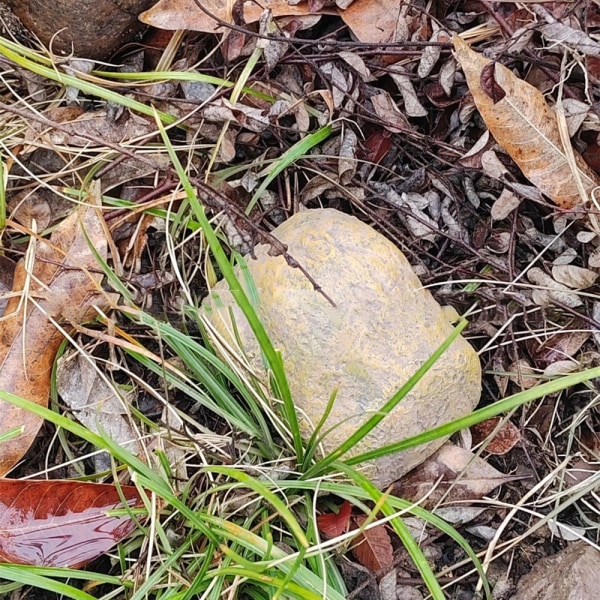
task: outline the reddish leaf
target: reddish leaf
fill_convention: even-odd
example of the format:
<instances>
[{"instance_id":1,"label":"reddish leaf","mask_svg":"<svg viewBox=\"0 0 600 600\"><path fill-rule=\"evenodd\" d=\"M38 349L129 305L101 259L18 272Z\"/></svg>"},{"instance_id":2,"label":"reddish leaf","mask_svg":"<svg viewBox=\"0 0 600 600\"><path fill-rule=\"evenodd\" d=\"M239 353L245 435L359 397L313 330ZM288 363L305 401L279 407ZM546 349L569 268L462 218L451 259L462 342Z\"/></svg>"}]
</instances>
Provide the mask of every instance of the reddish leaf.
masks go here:
<instances>
[{"instance_id":1,"label":"reddish leaf","mask_svg":"<svg viewBox=\"0 0 600 600\"><path fill-rule=\"evenodd\" d=\"M600 144L594 143L589 146L583 153L583 158L587 163L596 173L600 175ZM599 62L598 67L600 70L600 56L597 62Z\"/></svg>"},{"instance_id":2,"label":"reddish leaf","mask_svg":"<svg viewBox=\"0 0 600 600\"><path fill-rule=\"evenodd\" d=\"M351 504L346 500L341 506L338 513L327 513L317 516L317 525L320 532L328 538L333 538L343 534L347 531L349 524L351 512Z\"/></svg>"},{"instance_id":3,"label":"reddish leaf","mask_svg":"<svg viewBox=\"0 0 600 600\"><path fill-rule=\"evenodd\" d=\"M520 441L521 437L519 429L508 420L500 429L493 438L486 446L485 449L489 454L502 455L508 452ZM500 421L500 417L494 417L477 424L471 427L471 431L474 444L478 444L487 438L494 430Z\"/></svg>"},{"instance_id":4,"label":"reddish leaf","mask_svg":"<svg viewBox=\"0 0 600 600\"><path fill-rule=\"evenodd\" d=\"M379 525L363 531L356 537L353 544L352 551L358 562L363 566L373 572L385 572L393 567L393 549L390 536L384 525ZM361 527L367 519L367 515L357 515L352 518L352 529L357 529Z\"/></svg>"},{"instance_id":5,"label":"reddish leaf","mask_svg":"<svg viewBox=\"0 0 600 600\"><path fill-rule=\"evenodd\" d=\"M60 480L38 481L0 479L0 561L38 566L50 566L78 568L106 552L135 529L136 525L129 516L109 516L107 511L123 507L117 487L113 485ZM131 508L143 507L142 499L134 486L121 486L121 492Z\"/></svg>"},{"instance_id":6,"label":"reddish leaf","mask_svg":"<svg viewBox=\"0 0 600 600\"><path fill-rule=\"evenodd\" d=\"M385 131L378 131L371 134L364 142L364 154L365 160L374 163L379 163L387 154L392 147L392 143L389 132Z\"/></svg>"},{"instance_id":7,"label":"reddish leaf","mask_svg":"<svg viewBox=\"0 0 600 600\"><path fill-rule=\"evenodd\" d=\"M492 101L495 104L501 100L506 96L506 92L502 88L495 79L495 62L489 63L482 69L480 79L480 84L483 91Z\"/></svg>"}]
</instances>

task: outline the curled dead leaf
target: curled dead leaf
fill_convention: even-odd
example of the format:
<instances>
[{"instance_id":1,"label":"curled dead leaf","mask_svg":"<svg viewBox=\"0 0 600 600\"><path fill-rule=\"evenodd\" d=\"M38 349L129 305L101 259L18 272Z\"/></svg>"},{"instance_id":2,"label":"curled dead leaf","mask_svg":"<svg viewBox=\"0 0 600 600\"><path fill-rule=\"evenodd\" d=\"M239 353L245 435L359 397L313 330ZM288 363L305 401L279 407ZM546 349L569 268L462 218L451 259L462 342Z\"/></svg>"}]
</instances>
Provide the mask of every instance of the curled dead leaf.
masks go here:
<instances>
[{"instance_id":1,"label":"curled dead leaf","mask_svg":"<svg viewBox=\"0 0 600 600\"><path fill-rule=\"evenodd\" d=\"M527 272L527 276L530 282L540 287L540 289L534 289L532 293L532 297L535 303L542 306L548 305L555 301L559 302L573 308L581 306L582 301L576 294L572 293L568 287L556 281L542 270L538 267L533 267Z\"/></svg>"},{"instance_id":2,"label":"curled dead leaf","mask_svg":"<svg viewBox=\"0 0 600 600\"><path fill-rule=\"evenodd\" d=\"M586 289L592 286L596 281L598 277L598 273L588 269L571 265L556 265L552 267L552 276L554 280L573 289Z\"/></svg>"},{"instance_id":3,"label":"curled dead leaf","mask_svg":"<svg viewBox=\"0 0 600 600\"><path fill-rule=\"evenodd\" d=\"M47 405L52 367L56 353L64 338L54 321L68 328L70 323L80 323L95 315L93 306L102 302L98 295L102 274L97 271L97 260L89 245L93 245L97 254L105 258L107 244L99 210L94 205L83 205L56 228L49 240L38 240L32 244L31 259L33 266L29 272L25 258L15 268L13 287L14 296L8 300L0 330L0 389L22 397L43 406ZM3 443L0 448L0 475L7 473L25 453L34 439L42 423L41 419L29 412L0 400L0 434L6 433L18 426L23 426L23 433ZM95 197L99 199L99 187Z\"/></svg>"}]
</instances>

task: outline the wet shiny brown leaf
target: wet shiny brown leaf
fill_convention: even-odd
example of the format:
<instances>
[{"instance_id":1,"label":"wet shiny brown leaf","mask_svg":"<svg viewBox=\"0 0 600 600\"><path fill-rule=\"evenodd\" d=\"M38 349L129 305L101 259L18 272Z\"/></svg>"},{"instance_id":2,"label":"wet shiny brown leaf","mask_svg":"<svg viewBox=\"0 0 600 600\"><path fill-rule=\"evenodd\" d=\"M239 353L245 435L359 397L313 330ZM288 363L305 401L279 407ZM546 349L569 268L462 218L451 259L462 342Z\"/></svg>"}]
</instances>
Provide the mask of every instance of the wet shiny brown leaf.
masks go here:
<instances>
[{"instance_id":1,"label":"wet shiny brown leaf","mask_svg":"<svg viewBox=\"0 0 600 600\"><path fill-rule=\"evenodd\" d=\"M41 566L78 568L106 552L135 529L136 523L128 515L114 516L108 513L115 509L124 509L117 487L113 485L58 480L50 481L35 481L0 479L0 562L5 562ZM120 491L130 508L139 508L143 506L142 499L134 486L121 486Z\"/></svg>"}]
</instances>

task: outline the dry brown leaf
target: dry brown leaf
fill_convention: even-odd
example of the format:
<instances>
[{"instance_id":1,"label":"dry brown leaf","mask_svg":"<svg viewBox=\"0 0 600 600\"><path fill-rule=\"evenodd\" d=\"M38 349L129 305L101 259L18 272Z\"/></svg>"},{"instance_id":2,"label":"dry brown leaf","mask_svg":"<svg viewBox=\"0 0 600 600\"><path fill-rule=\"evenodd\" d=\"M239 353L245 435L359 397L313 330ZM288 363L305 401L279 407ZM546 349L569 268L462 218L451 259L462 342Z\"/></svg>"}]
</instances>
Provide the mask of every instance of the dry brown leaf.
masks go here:
<instances>
[{"instance_id":1,"label":"dry brown leaf","mask_svg":"<svg viewBox=\"0 0 600 600\"><path fill-rule=\"evenodd\" d=\"M590 338L591 332L587 327L586 323L582 321L574 321L571 325L563 330L559 331L544 342L544 344L534 350L533 354L536 365L540 368L545 368L557 362L567 360L575 357L582 347L585 342Z\"/></svg>"},{"instance_id":2,"label":"dry brown leaf","mask_svg":"<svg viewBox=\"0 0 600 600\"><path fill-rule=\"evenodd\" d=\"M427 499L419 504L425 508L432 507L444 499L445 503L475 499L479 499L500 485L514 479L498 471L486 462L469 451L447 443L430 458L415 469L403 477L395 484L393 494L411 502L417 502L427 495Z\"/></svg>"},{"instance_id":3,"label":"dry brown leaf","mask_svg":"<svg viewBox=\"0 0 600 600\"><path fill-rule=\"evenodd\" d=\"M511 374L509 377L510 381L517 385L522 389L529 389L540 383L539 371L536 371L525 358L521 358L510 364L507 370Z\"/></svg>"},{"instance_id":4,"label":"dry brown leaf","mask_svg":"<svg viewBox=\"0 0 600 600\"><path fill-rule=\"evenodd\" d=\"M406 117L399 109L397 105L387 91L383 91L382 93L372 96L371 100L374 110L377 115L384 123L385 128L393 133L403 133L412 128Z\"/></svg>"},{"instance_id":5,"label":"dry brown leaf","mask_svg":"<svg viewBox=\"0 0 600 600\"><path fill-rule=\"evenodd\" d=\"M527 276L530 282L541 287L532 291L532 298L535 303L541 306L549 305L554 301L562 303L574 309L582 304L582 300L575 294L571 292L569 287L557 282L538 267L533 267L527 272Z\"/></svg>"},{"instance_id":6,"label":"dry brown leaf","mask_svg":"<svg viewBox=\"0 0 600 600\"><path fill-rule=\"evenodd\" d=\"M358 40L365 43L392 43L406 41L410 37L408 25L405 18L401 13L403 3L398 0L356 0L345 10L339 11L339 15Z\"/></svg>"},{"instance_id":7,"label":"dry brown leaf","mask_svg":"<svg viewBox=\"0 0 600 600\"><path fill-rule=\"evenodd\" d=\"M473 444L477 445L487 439L490 435L494 434L493 436L485 446L485 451L490 454L499 455L503 455L509 452L521 439L521 434L518 428L508 420L494 433L501 420L501 417L494 417L476 424L470 428L473 438Z\"/></svg>"},{"instance_id":8,"label":"dry brown leaf","mask_svg":"<svg viewBox=\"0 0 600 600\"><path fill-rule=\"evenodd\" d=\"M517 77L507 68L486 58L473 50L458 36L454 36L454 45L458 59L463 69L477 108L493 136L518 165L525 176L558 205L564 208L570 208L581 202L576 177L569 165L568 157L562 144L556 115L548 105L540 91ZM582 158L575 151L575 160L583 187L589 195L600 182Z\"/></svg>"},{"instance_id":9,"label":"dry brown leaf","mask_svg":"<svg viewBox=\"0 0 600 600\"><path fill-rule=\"evenodd\" d=\"M79 323L94 315L93 306L99 303L98 292L102 274L90 272L99 267L87 242L86 235L100 256L106 256L106 241L100 215L96 207L87 205L80 208L57 227L49 240L36 241L31 273L26 272L25 259L18 263L14 276L13 291L18 294L10 299L5 310L0 333L0 389L25 398L42 406L47 405L52 367L57 350L63 340L63 335L49 319L54 319L67 328L69 323ZM23 433L0 445L0 475L7 473L26 452L41 426L42 420L32 413L0 400L0 435L8 432L19 426L23 426ZM99 189L92 195L99 199Z\"/></svg>"},{"instance_id":10,"label":"dry brown leaf","mask_svg":"<svg viewBox=\"0 0 600 600\"><path fill-rule=\"evenodd\" d=\"M14 195L8 203L8 207L11 212L11 218L29 229L33 228L33 220L35 224L36 231L43 231L50 225L53 216L50 206L43 193L24 191Z\"/></svg>"},{"instance_id":11,"label":"dry brown leaf","mask_svg":"<svg viewBox=\"0 0 600 600\"><path fill-rule=\"evenodd\" d=\"M0 314L4 314L3 313L13 286L13 279L15 267L15 263L10 259L0 254Z\"/></svg>"},{"instance_id":12,"label":"dry brown leaf","mask_svg":"<svg viewBox=\"0 0 600 600\"><path fill-rule=\"evenodd\" d=\"M76 107L57 107L44 113L45 117L61 125L60 129L47 127L37 122L31 122L25 136L26 142L33 142L41 138L52 145L89 146L98 146L104 143L118 144L125 140L129 140L152 134L157 129L150 119L134 113L130 113L116 121L109 117L105 110L92 111L86 112Z\"/></svg>"},{"instance_id":13,"label":"dry brown leaf","mask_svg":"<svg viewBox=\"0 0 600 600\"><path fill-rule=\"evenodd\" d=\"M216 33L224 31L223 27L199 8L193 0L161 0L138 17L143 23L160 29L175 30L189 30ZM274 18L286 16L303 16L313 14L309 4L292 6L285 0L264 0L259 3L247 1L243 5L243 17L246 24L257 22L265 9L270 10ZM232 22L232 17L229 9L231 5L221 0L203 0L202 4L208 12L228 23ZM336 14L334 10L317 11L321 14Z\"/></svg>"},{"instance_id":14,"label":"dry brown leaf","mask_svg":"<svg viewBox=\"0 0 600 600\"><path fill-rule=\"evenodd\" d=\"M413 84L408 74L397 72L390 72L391 77L395 83L403 98L404 102L404 109L407 115L411 117L425 117L428 113L426 108L421 104Z\"/></svg>"},{"instance_id":15,"label":"dry brown leaf","mask_svg":"<svg viewBox=\"0 0 600 600\"><path fill-rule=\"evenodd\" d=\"M360 564L374 573L383 572L392 568L394 563L393 554L393 549L390 536L384 525L378 525L365 530L357 535L352 544L352 552ZM367 519L367 515L356 515L351 518L351 529L358 529L364 524Z\"/></svg>"},{"instance_id":16,"label":"dry brown leaf","mask_svg":"<svg viewBox=\"0 0 600 600\"><path fill-rule=\"evenodd\" d=\"M565 45L586 55L600 57L600 43L587 35L583 31L575 29L557 21L536 27L546 39L554 45Z\"/></svg>"},{"instance_id":17,"label":"dry brown leaf","mask_svg":"<svg viewBox=\"0 0 600 600\"><path fill-rule=\"evenodd\" d=\"M492 221L502 220L508 217L512 211L516 209L521 204L521 199L509 189L504 188L502 192L491 208L491 217Z\"/></svg>"}]
</instances>

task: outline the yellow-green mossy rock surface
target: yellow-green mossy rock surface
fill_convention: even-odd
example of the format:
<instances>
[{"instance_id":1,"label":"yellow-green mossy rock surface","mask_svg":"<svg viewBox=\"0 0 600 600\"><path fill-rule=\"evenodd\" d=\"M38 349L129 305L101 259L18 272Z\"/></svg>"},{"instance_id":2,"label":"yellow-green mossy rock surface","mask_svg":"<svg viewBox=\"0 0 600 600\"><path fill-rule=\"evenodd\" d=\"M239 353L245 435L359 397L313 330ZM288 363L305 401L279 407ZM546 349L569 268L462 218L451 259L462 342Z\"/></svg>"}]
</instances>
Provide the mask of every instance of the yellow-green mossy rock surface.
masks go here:
<instances>
[{"instance_id":1,"label":"yellow-green mossy rock surface","mask_svg":"<svg viewBox=\"0 0 600 600\"><path fill-rule=\"evenodd\" d=\"M288 253L302 265L337 305L333 306L312 285L299 269L289 267L283 256L271 256L267 244L255 247L256 259L246 258L260 299L256 309L276 349L281 351L303 434L307 439L321 418L333 390L338 389L335 403L322 432L328 432L323 441L324 451L331 451L344 441L400 388L451 333L452 328L443 309L422 285L404 255L388 240L372 228L353 217L332 209L318 209L299 212L274 230L273 235L288 246ZM346 456L355 455L413 436L471 412L478 402L481 388L481 370L477 354L465 339L459 337L408 395L379 426ZM203 304L203 312L219 332L232 344L234 338L229 314L233 313L242 344L253 368L264 373L258 348L251 330L230 294L226 282L220 281ZM364 472L380 487L384 487L426 459L446 440L441 440L364 464Z\"/></svg>"}]
</instances>

